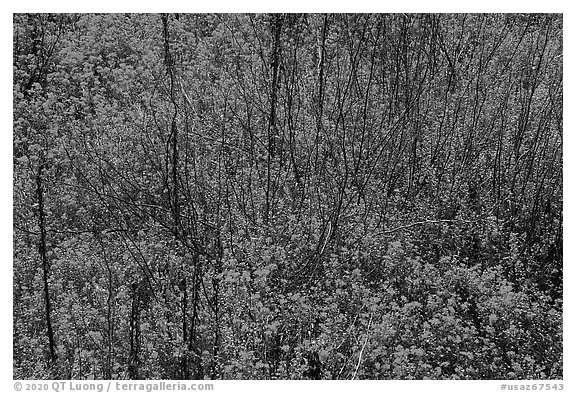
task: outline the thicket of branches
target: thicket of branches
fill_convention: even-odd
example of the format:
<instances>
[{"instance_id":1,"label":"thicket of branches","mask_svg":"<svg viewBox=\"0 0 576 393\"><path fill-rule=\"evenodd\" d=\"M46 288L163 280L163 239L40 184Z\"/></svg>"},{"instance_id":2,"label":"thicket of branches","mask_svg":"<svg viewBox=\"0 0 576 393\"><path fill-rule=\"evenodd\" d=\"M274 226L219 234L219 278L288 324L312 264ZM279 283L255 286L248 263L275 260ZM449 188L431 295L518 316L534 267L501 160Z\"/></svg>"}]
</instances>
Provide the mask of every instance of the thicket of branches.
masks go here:
<instances>
[{"instance_id":1,"label":"thicket of branches","mask_svg":"<svg viewBox=\"0 0 576 393\"><path fill-rule=\"evenodd\" d=\"M484 379L562 377L562 17L558 15L123 15L71 15L19 14L14 16L13 90L14 300L14 378L178 378Z\"/></svg>"}]
</instances>

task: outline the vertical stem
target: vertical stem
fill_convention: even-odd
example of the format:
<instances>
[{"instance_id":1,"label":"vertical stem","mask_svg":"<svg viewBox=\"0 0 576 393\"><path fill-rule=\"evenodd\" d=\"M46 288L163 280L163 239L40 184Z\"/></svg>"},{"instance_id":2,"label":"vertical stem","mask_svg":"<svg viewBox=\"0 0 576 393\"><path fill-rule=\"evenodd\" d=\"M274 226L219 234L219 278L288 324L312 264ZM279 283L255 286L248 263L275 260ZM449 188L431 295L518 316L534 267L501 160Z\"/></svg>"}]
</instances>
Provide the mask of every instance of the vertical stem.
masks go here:
<instances>
[{"instance_id":1,"label":"vertical stem","mask_svg":"<svg viewBox=\"0 0 576 393\"><path fill-rule=\"evenodd\" d=\"M203 379L203 371L200 354L198 353L196 339L196 324L198 317L198 306L200 298L200 288L202 284L201 280L202 280L200 268L200 259L197 253L193 257L194 272L193 281L192 316L190 324L187 349L189 354L195 357L196 370L193 375L195 379ZM184 375L186 379L190 379L190 370L186 367Z\"/></svg>"},{"instance_id":2,"label":"vertical stem","mask_svg":"<svg viewBox=\"0 0 576 393\"><path fill-rule=\"evenodd\" d=\"M55 362L57 358L55 350L55 342L53 329L51 319L51 305L48 282L49 272L49 265L46 247L46 228L45 219L44 198L42 180L43 164L40 164L36 178L38 207L38 223L40 231L40 235L38 247L43 269L44 298L45 302L45 312L47 332L49 347L50 359L51 363Z\"/></svg>"},{"instance_id":3,"label":"vertical stem","mask_svg":"<svg viewBox=\"0 0 576 393\"><path fill-rule=\"evenodd\" d=\"M317 171L317 164L319 156L319 146L320 142L319 140L322 129L324 86L324 78L325 47L328 28L328 13L324 17L321 36L321 43L319 49L318 72L318 93L316 127L315 150L315 163L314 170Z\"/></svg>"},{"instance_id":4,"label":"vertical stem","mask_svg":"<svg viewBox=\"0 0 576 393\"><path fill-rule=\"evenodd\" d=\"M107 273L108 289L106 318L107 324L107 347L106 360L104 374L105 379L112 379L112 362L114 347L113 349L114 334L113 327L114 329L113 312L113 300L114 296L113 287L113 276L111 266L106 254L105 248L102 239L98 236L98 240L100 244Z\"/></svg>"},{"instance_id":5,"label":"vertical stem","mask_svg":"<svg viewBox=\"0 0 576 393\"><path fill-rule=\"evenodd\" d=\"M272 26L272 33L274 37L272 49L272 57L271 61L272 75L270 98L270 109L267 135L268 141L267 168L266 197L266 205L265 218L267 221L270 213L273 196L271 173L272 169L271 164L277 152L277 143L279 139L277 134L276 119L276 108L278 84L278 77L280 53L280 40L282 24L282 16L276 13Z\"/></svg>"},{"instance_id":6,"label":"vertical stem","mask_svg":"<svg viewBox=\"0 0 576 393\"><path fill-rule=\"evenodd\" d=\"M219 237L217 240L218 253L216 261L215 272L213 280L213 305L215 317L214 320L214 341L213 352L212 375L211 374L212 379L216 379L218 377L219 367L219 359L220 333L220 314L219 305L220 283L219 275L222 273L222 259L223 255L222 250L222 245Z\"/></svg>"},{"instance_id":7,"label":"vertical stem","mask_svg":"<svg viewBox=\"0 0 576 393\"><path fill-rule=\"evenodd\" d=\"M130 351L128 371L130 379L139 379L139 358L140 336L140 326L139 322L140 310L140 283L133 283L132 286L133 293L130 323Z\"/></svg>"}]
</instances>

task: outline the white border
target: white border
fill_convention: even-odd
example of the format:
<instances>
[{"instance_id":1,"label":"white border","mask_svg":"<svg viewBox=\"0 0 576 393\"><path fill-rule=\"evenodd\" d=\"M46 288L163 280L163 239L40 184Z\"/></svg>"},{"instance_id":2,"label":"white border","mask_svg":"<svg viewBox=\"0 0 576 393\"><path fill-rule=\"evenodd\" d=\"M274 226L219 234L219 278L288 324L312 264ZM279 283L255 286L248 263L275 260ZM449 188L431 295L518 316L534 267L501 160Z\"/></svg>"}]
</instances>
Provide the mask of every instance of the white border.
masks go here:
<instances>
[{"instance_id":1,"label":"white border","mask_svg":"<svg viewBox=\"0 0 576 393\"><path fill-rule=\"evenodd\" d=\"M0 133L0 181L2 185L0 209L0 237L1 241L0 278L0 314L5 320L0 326L3 350L0 356L1 385L3 391L13 391L12 368L12 152L12 13L25 12L384 12L388 13L407 12L558 12L564 13L564 109L564 130L574 130L574 72L576 64L574 60L574 36L576 19L567 1L517 1L487 0L472 3L460 0L442 1L351 1L341 2L302 0L276 1L195 1L181 2L169 1L123 2L111 0L101 0L96 2L35 0L2 4L0 16L0 41L3 54L1 65L1 117L3 126ZM416 391L423 392L495 392L502 381L323 381L315 382L293 381L272 382L268 381L215 381L216 392L231 391L269 391L273 389L283 391L300 390L305 391L320 390L341 391L360 390L384 392ZM572 205L576 172L576 155L569 153L574 152L576 135L572 132L564 132L565 139L564 150L564 258L564 392L576 391L576 380L574 376L575 350L573 334L576 330L574 319L574 301L576 293L573 284L575 267L572 260L574 253L574 227L576 208ZM509 381L528 385L529 381Z\"/></svg>"}]
</instances>

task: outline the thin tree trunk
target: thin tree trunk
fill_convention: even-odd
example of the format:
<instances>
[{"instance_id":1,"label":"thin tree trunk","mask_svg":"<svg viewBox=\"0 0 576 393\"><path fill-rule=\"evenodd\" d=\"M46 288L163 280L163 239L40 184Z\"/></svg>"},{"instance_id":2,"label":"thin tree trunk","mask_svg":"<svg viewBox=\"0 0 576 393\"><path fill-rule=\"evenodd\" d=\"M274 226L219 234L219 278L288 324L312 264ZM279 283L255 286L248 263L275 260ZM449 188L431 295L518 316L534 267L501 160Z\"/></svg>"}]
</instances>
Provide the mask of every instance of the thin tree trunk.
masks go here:
<instances>
[{"instance_id":1,"label":"thin tree trunk","mask_svg":"<svg viewBox=\"0 0 576 393\"><path fill-rule=\"evenodd\" d=\"M267 134L268 141L266 194L265 219L268 220L274 195L272 175L272 162L279 151L278 145L279 139L278 131L276 125L276 107L277 103L278 89L280 54L280 42L282 23L282 16L276 14L272 26L272 33L274 37L272 50L271 63L272 75L270 97L270 109Z\"/></svg>"},{"instance_id":2,"label":"thin tree trunk","mask_svg":"<svg viewBox=\"0 0 576 393\"><path fill-rule=\"evenodd\" d=\"M132 286L133 293L131 314L130 321L130 350L128 370L129 378L132 379L139 379L139 360L140 338L140 287L141 283L133 283Z\"/></svg>"},{"instance_id":3,"label":"thin tree trunk","mask_svg":"<svg viewBox=\"0 0 576 393\"><path fill-rule=\"evenodd\" d=\"M194 273L192 293L192 316L189 329L188 342L187 347L188 355L184 358L188 360L190 357L194 357L191 365L195 365L192 374L187 360L184 375L185 379L203 379L204 375L201 359L197 346L196 337L197 336L196 329L197 325L196 324L198 317L198 307L200 299L200 288L202 284L201 282L200 259L196 253L193 258Z\"/></svg>"},{"instance_id":4,"label":"thin tree trunk","mask_svg":"<svg viewBox=\"0 0 576 393\"><path fill-rule=\"evenodd\" d=\"M43 272L44 295L45 305L45 312L47 335L49 346L50 362L53 363L57 360L57 355L55 349L55 341L51 318L51 305L48 282L49 278L49 263L47 254L46 239L46 228L45 217L44 198L42 180L43 164L41 164L36 177L38 209L38 222L40 233L39 241L38 245L39 253L41 259Z\"/></svg>"}]
</instances>

